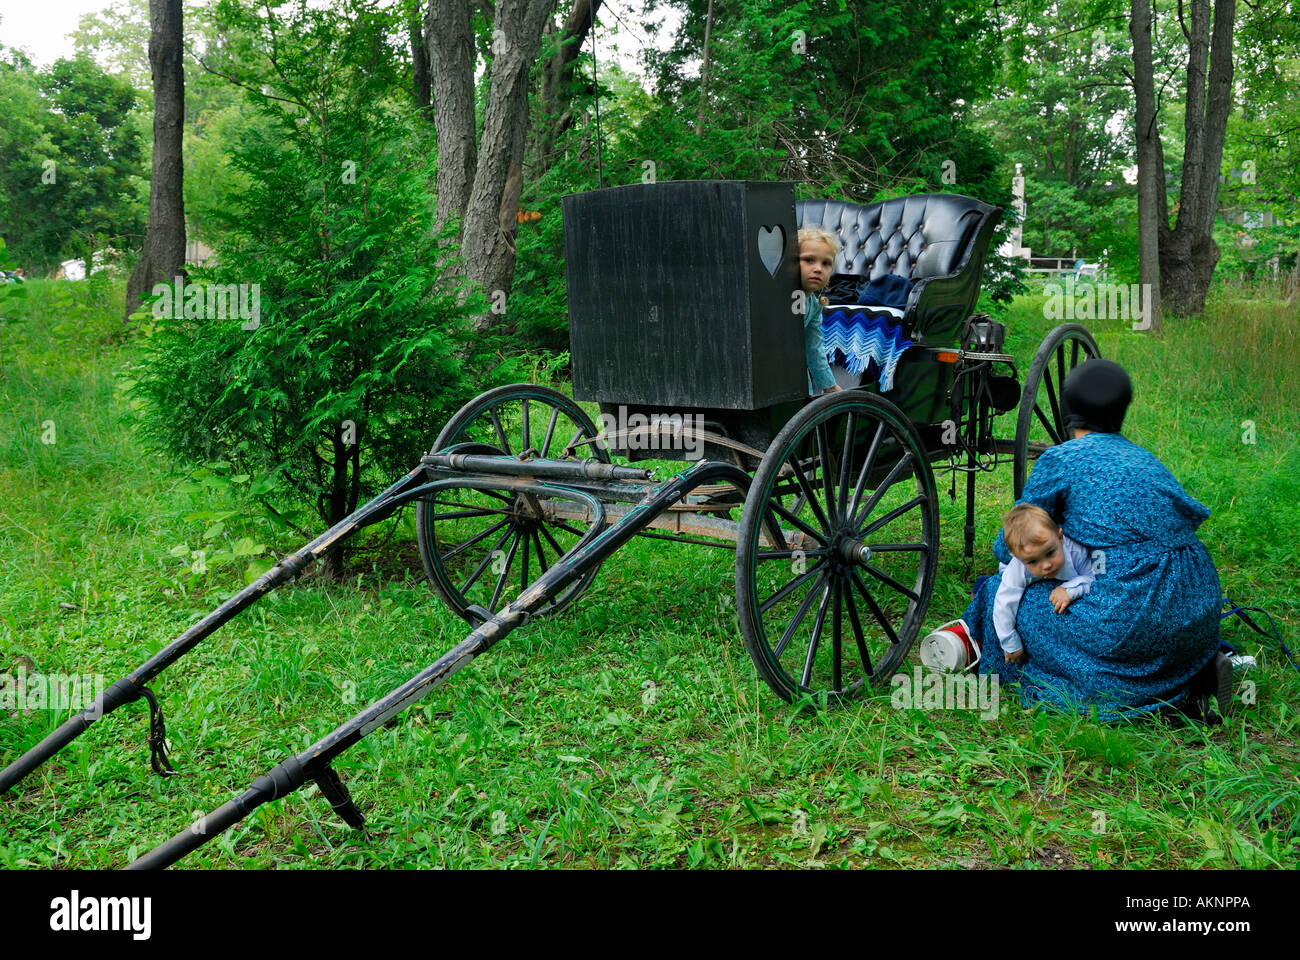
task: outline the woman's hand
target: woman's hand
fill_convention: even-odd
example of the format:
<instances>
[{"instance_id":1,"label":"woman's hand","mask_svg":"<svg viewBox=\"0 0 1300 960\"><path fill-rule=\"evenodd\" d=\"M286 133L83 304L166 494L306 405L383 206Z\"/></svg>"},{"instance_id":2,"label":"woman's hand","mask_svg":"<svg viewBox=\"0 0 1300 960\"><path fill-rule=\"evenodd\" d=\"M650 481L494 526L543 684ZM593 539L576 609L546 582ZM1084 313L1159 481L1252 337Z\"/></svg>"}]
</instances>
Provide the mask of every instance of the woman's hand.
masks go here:
<instances>
[{"instance_id":1,"label":"woman's hand","mask_svg":"<svg viewBox=\"0 0 1300 960\"><path fill-rule=\"evenodd\" d=\"M823 394L838 392L842 392L843 388L837 384L836 384L823 390Z\"/></svg>"},{"instance_id":2,"label":"woman's hand","mask_svg":"<svg viewBox=\"0 0 1300 960\"><path fill-rule=\"evenodd\" d=\"M1027 651L1023 646L1020 650L1013 652L1007 652L1004 654L1006 663L1022 663L1027 657Z\"/></svg>"},{"instance_id":3,"label":"woman's hand","mask_svg":"<svg viewBox=\"0 0 1300 960\"><path fill-rule=\"evenodd\" d=\"M1071 599L1064 587L1058 586L1051 593L1049 597L1055 611L1058 614L1064 613L1071 603Z\"/></svg>"}]
</instances>

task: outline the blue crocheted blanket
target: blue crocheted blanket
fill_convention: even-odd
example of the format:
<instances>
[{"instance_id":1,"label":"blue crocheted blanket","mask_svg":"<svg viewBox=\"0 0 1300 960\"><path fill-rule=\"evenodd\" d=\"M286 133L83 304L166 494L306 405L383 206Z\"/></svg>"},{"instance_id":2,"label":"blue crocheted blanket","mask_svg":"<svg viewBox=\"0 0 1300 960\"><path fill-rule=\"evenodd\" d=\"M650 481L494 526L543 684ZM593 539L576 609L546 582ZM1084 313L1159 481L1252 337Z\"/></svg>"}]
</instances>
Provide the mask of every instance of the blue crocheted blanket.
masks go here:
<instances>
[{"instance_id":1,"label":"blue crocheted blanket","mask_svg":"<svg viewBox=\"0 0 1300 960\"><path fill-rule=\"evenodd\" d=\"M831 304L823 308L822 329L828 362L845 367L851 373L877 375L881 392L892 389L895 370L901 356L913 344L905 335L901 322L903 311L892 307Z\"/></svg>"}]
</instances>

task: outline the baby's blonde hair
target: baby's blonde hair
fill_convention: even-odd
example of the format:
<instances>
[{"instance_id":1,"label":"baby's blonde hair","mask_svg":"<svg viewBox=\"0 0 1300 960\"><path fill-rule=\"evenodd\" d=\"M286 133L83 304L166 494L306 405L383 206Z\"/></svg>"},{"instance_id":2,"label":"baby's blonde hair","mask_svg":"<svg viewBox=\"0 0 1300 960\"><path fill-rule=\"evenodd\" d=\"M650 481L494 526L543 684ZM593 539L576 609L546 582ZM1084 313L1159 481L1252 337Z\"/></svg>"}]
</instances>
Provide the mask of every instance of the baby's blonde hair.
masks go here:
<instances>
[{"instance_id":1,"label":"baby's blonde hair","mask_svg":"<svg viewBox=\"0 0 1300 960\"><path fill-rule=\"evenodd\" d=\"M1003 533L1005 545L1013 554L1017 554L1032 543L1038 542L1041 538L1034 535L1036 530L1045 530L1053 534L1058 526L1044 508L1028 503L1021 503L1014 506L1004 517Z\"/></svg>"}]
</instances>

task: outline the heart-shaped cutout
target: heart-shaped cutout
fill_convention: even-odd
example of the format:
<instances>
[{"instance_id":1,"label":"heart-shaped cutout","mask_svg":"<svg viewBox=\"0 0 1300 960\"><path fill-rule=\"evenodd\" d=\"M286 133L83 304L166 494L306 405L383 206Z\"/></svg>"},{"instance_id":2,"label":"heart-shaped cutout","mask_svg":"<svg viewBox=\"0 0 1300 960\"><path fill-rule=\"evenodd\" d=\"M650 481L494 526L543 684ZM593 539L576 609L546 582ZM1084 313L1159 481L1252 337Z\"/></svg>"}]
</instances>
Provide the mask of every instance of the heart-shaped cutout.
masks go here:
<instances>
[{"instance_id":1,"label":"heart-shaped cutout","mask_svg":"<svg viewBox=\"0 0 1300 960\"><path fill-rule=\"evenodd\" d=\"M759 226L757 237L757 247L760 260L768 271L773 277L784 253L785 237L783 229L779 224L773 227Z\"/></svg>"}]
</instances>

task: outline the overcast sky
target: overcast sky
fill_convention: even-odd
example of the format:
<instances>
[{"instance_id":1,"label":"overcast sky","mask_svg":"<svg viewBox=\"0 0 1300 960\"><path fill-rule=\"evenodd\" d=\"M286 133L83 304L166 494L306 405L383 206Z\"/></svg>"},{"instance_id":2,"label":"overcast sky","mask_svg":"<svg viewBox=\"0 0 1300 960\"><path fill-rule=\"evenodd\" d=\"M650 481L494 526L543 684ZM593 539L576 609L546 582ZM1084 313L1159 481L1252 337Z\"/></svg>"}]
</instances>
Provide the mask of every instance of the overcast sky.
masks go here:
<instances>
[{"instance_id":1,"label":"overcast sky","mask_svg":"<svg viewBox=\"0 0 1300 960\"><path fill-rule=\"evenodd\" d=\"M68 34L77 26L82 16L114 5L112 0L0 0L0 43L8 47L20 47L26 50L36 65L47 66L61 57L72 56L73 44ZM624 69L640 71L633 59L646 39L643 28L625 2L606 3L599 16L598 55L602 60L610 55L611 45L610 33L620 18L625 26L611 42ZM661 36L657 44L663 48L669 41Z\"/></svg>"},{"instance_id":2,"label":"overcast sky","mask_svg":"<svg viewBox=\"0 0 1300 960\"><path fill-rule=\"evenodd\" d=\"M60 57L70 56L73 51L73 44L67 33L75 29L83 15L111 6L107 0L0 0L0 42L9 47L20 47L26 50L34 62L42 66L47 66Z\"/></svg>"}]
</instances>

